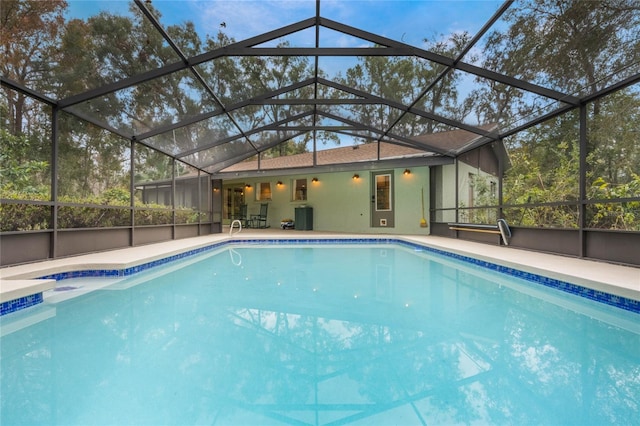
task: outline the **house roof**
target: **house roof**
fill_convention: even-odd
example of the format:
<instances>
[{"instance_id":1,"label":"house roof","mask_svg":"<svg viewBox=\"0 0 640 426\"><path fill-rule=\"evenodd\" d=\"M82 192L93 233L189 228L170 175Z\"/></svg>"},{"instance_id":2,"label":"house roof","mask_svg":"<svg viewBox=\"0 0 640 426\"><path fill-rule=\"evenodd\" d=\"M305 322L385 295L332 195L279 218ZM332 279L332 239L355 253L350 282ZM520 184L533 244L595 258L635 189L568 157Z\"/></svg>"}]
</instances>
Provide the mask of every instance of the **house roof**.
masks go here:
<instances>
[{"instance_id":1,"label":"house roof","mask_svg":"<svg viewBox=\"0 0 640 426\"><path fill-rule=\"evenodd\" d=\"M478 141L482 140L482 136L462 129L457 129L455 130L417 135L413 139L428 146L437 148L451 154L459 154L465 148ZM486 124L477 127L480 129L497 134L498 124Z\"/></svg>"},{"instance_id":2,"label":"house roof","mask_svg":"<svg viewBox=\"0 0 640 426\"><path fill-rule=\"evenodd\" d=\"M324 165L354 163L389 160L393 159L431 157L438 155L432 152L421 149L384 142L360 144L316 151L316 165ZM480 139L479 135L463 130L453 130L444 132L419 135L413 138L418 142L442 151L454 152ZM265 170L312 167L314 164L314 152L308 152L291 155L260 159L260 169ZM254 158L233 165L222 170L221 173L231 173L241 171L258 170L258 158ZM482 126L487 130L496 129L495 125Z\"/></svg>"},{"instance_id":3,"label":"house roof","mask_svg":"<svg viewBox=\"0 0 640 426\"><path fill-rule=\"evenodd\" d=\"M369 143L316 151L316 163L320 165L365 162L378 160L378 143ZM260 163L260 168L265 170L310 167L314 164L313 159L314 155L313 151L304 153L264 159ZM380 160L387 159L425 157L432 156L433 154L419 149L401 146L383 142L379 144L380 148ZM257 159L237 163L221 171L223 172L231 172L253 170L257 169Z\"/></svg>"}]
</instances>

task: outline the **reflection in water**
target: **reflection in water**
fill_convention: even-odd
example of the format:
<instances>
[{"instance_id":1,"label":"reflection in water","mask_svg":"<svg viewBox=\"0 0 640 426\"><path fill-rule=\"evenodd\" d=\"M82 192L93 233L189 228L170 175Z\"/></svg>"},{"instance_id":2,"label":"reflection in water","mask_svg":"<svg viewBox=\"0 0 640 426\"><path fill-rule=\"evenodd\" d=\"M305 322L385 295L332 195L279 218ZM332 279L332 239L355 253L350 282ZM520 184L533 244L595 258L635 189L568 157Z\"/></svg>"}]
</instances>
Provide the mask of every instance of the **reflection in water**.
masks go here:
<instances>
[{"instance_id":1,"label":"reflection in water","mask_svg":"<svg viewBox=\"0 0 640 426\"><path fill-rule=\"evenodd\" d=\"M241 266L232 262L238 256L216 255L155 279L130 287L120 284L124 290L102 290L57 304L55 315L4 336L1 344L2 424L377 424L596 424L625 423L637 417L640 400L640 340L637 328L629 330L596 319L610 317L614 307L589 305L590 317L556 305L571 297L512 283L467 267L458 270L427 256L385 246L359 250L354 248L234 249L242 258ZM637 324L637 315L621 311L620 324ZM19 315L35 315L43 306Z\"/></svg>"}]
</instances>

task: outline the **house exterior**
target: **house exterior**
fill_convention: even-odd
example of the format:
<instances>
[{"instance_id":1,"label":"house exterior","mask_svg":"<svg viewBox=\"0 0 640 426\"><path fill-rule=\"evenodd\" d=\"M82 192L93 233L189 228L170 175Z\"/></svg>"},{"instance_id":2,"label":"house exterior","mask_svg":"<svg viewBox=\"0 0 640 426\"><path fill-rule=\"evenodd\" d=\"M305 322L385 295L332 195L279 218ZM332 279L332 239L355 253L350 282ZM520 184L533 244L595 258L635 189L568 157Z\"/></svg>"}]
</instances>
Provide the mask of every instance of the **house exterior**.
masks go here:
<instances>
[{"instance_id":1,"label":"house exterior","mask_svg":"<svg viewBox=\"0 0 640 426\"><path fill-rule=\"evenodd\" d=\"M295 218L297 207L313 208L313 230L324 231L389 234L430 234L430 227L424 226L423 219L430 224L432 209L445 207L454 209L433 217L446 221L455 221L455 204L456 184L460 193L470 194L470 199L480 201L477 196L473 198L474 188L478 189L478 176L497 192L497 185L500 160L507 157L503 147L472 151L456 164L452 158L406 146L380 142L317 151L315 160L312 152L260 160L258 173L258 159L237 163L215 176L223 179L223 224L229 224L243 204L247 204L249 215L258 213L260 204L269 203L268 226L279 227L282 220ZM434 147L443 152L453 152L474 142L479 136L463 130L454 130L415 137L419 142ZM467 178L456 181L456 170ZM495 215L484 215L495 223Z\"/></svg>"}]
</instances>

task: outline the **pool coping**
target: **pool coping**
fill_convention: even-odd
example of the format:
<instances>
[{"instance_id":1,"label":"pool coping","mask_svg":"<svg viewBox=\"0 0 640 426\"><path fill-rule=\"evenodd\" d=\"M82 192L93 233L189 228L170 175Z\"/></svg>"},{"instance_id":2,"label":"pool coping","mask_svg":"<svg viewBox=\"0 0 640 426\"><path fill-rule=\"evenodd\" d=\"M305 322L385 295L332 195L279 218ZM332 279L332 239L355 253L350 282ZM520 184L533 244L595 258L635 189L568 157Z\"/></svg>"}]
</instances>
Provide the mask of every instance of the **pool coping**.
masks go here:
<instances>
[{"instance_id":1,"label":"pool coping","mask_svg":"<svg viewBox=\"0 0 640 426\"><path fill-rule=\"evenodd\" d=\"M13 311L6 305L13 303L18 310L35 304L32 296L55 287L56 280L78 277L103 277L126 276L179 259L224 246L230 243L296 243L300 244L333 242L366 243L402 243L460 259L484 267L532 281L628 310L640 313L640 268L628 267L581 259L569 258L541 253L439 237L384 234L338 234L301 232L299 233L273 234L247 233L233 235L217 234L153 244L10 267L0 269L0 316Z\"/></svg>"}]
</instances>

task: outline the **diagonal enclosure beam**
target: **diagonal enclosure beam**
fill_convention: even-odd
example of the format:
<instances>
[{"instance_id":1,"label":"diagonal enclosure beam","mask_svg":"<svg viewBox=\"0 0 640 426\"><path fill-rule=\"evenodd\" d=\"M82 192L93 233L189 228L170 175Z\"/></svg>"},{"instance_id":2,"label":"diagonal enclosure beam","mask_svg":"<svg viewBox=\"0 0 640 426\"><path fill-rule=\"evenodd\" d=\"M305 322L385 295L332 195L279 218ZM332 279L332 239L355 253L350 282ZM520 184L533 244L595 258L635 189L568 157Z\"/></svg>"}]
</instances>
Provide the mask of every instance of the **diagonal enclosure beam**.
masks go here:
<instances>
[{"instance_id":1,"label":"diagonal enclosure beam","mask_svg":"<svg viewBox=\"0 0 640 426\"><path fill-rule=\"evenodd\" d=\"M320 111L318 111L318 114L331 119L342 122L358 129L367 130L385 137L383 130L370 126L365 126L361 123L341 117L331 113ZM427 150L447 156L451 156L451 154L443 150L411 139L403 136L387 133L387 136L405 142L413 147L420 149Z\"/></svg>"},{"instance_id":2,"label":"diagonal enclosure beam","mask_svg":"<svg viewBox=\"0 0 640 426\"><path fill-rule=\"evenodd\" d=\"M441 123L493 139L492 133L482 129L413 107L408 107L401 103L389 100L322 78L310 78L279 89L270 91L258 96L228 106L225 111L221 110L210 112L195 116L181 122L168 125L138 135L138 139L141 140L179 128L196 123L200 121L242 108L249 105L307 105L311 106L324 105L340 105L359 104L384 105L417 115ZM317 83L339 90L357 97L353 99L328 99L324 100L312 99L273 99L271 98ZM384 134L380 129L376 129L377 133ZM424 149L427 145L415 146Z\"/></svg>"},{"instance_id":3,"label":"diagonal enclosure beam","mask_svg":"<svg viewBox=\"0 0 640 426\"><path fill-rule=\"evenodd\" d=\"M200 167L205 168L210 168L211 173L217 172L238 162L256 155L255 153L244 153L237 156L235 156L222 162L215 162L200 166ZM299 132L297 134L285 137L275 141L263 147L262 151L272 148L282 143L300 136L308 132ZM211 168L214 164L217 167Z\"/></svg>"},{"instance_id":4,"label":"diagonal enclosure beam","mask_svg":"<svg viewBox=\"0 0 640 426\"><path fill-rule=\"evenodd\" d=\"M458 55L454 61L454 65L462 60L462 59L474 46L499 18L503 15L513 2L513 0L507 0L499 9L463 49ZM450 72L451 67L447 67L435 78L433 82L426 87L415 99L410 108L415 107L421 99L427 95L430 91L434 89L439 82ZM407 114L404 111L394 122L385 133L385 134L391 131L402 119ZM492 140L493 138L485 135L486 139Z\"/></svg>"},{"instance_id":5,"label":"diagonal enclosure beam","mask_svg":"<svg viewBox=\"0 0 640 426\"><path fill-rule=\"evenodd\" d=\"M240 139L244 136L241 133L209 143L204 144L194 149L180 153L177 158L181 158L207 149ZM267 126L262 126L245 132L245 135L250 136L266 130L274 130L266 127L271 126L279 126L287 123L296 120L312 115L314 112L309 111L307 112L301 113L278 121ZM277 129L281 131L286 129Z\"/></svg>"},{"instance_id":6,"label":"diagonal enclosure beam","mask_svg":"<svg viewBox=\"0 0 640 426\"><path fill-rule=\"evenodd\" d=\"M575 105L579 104L578 98L564 93L549 89L521 80L498 73L494 72L459 61L399 42L323 18L320 22L324 27L367 40L379 45L386 46L395 49L390 50L387 56L399 56L393 54L391 50L403 51L406 49L410 50L410 55L415 56L450 67L462 70L478 76L519 88L543 96ZM369 56L365 54L361 56Z\"/></svg>"},{"instance_id":7,"label":"diagonal enclosure beam","mask_svg":"<svg viewBox=\"0 0 640 426\"><path fill-rule=\"evenodd\" d=\"M318 79L321 83L334 88L345 91L354 95L364 97L371 100L375 100L379 103L407 112L444 124L462 129L480 135L489 136L489 132L486 131L475 126L468 125L458 121L450 119L413 107L397 102L388 100L344 85L321 78Z\"/></svg>"},{"instance_id":8,"label":"diagonal enclosure beam","mask_svg":"<svg viewBox=\"0 0 640 426\"><path fill-rule=\"evenodd\" d=\"M48 105L53 106L58 105L57 101L47 96L25 86L17 82L2 75L0 78L0 85L22 93L30 97Z\"/></svg>"},{"instance_id":9,"label":"diagonal enclosure beam","mask_svg":"<svg viewBox=\"0 0 640 426\"><path fill-rule=\"evenodd\" d=\"M229 105L226 108L205 113L194 116L179 122L159 127L150 131L137 135L137 138L141 140L183 127L211 118L228 113L232 112L238 109L251 105L260 105L262 100L275 96L313 84L314 79L308 79L303 81L296 83L286 87L268 92L258 97L255 97Z\"/></svg>"},{"instance_id":10,"label":"diagonal enclosure beam","mask_svg":"<svg viewBox=\"0 0 640 426\"><path fill-rule=\"evenodd\" d=\"M579 105L581 100L574 96L544 87L461 61L464 56L494 24L514 1L507 0L456 58L451 58L334 21L320 16L320 0L316 0L316 16L211 51L190 57L185 55L157 19L147 8L143 0L134 0L135 4L181 60L171 64L57 101L46 99L52 104L63 110L72 106L186 69L194 75L196 81L211 97L218 108L214 111L196 115L176 123L164 124L144 133L127 137L140 141L224 114L238 131L237 135L210 142L178 155L182 157L222 144L244 138L255 152L260 152L265 148L254 145L249 136L265 130L309 129L314 132L313 138L315 147L316 130L343 132L342 126L318 126L318 117L327 115L317 108L322 105L382 105L399 110L401 114L388 128L380 129L343 118L333 118L344 122L351 130L360 129L380 135L378 142L388 136L414 147L450 156L452 154L422 143L392 133L393 128L409 113L443 124L452 128L461 129L481 136L481 143L488 143L499 138L497 134L465 123L416 108L420 98L424 96L449 72L456 70L565 103L558 109L564 111ZM436 80L422 90L420 95L409 104L387 99L319 77L318 58L325 56L359 57L374 56L410 56L419 58L447 67ZM248 56L302 56L314 58L314 77L225 106L201 75L196 66L222 57L244 57ZM245 132L232 113L241 108L261 105L308 106L312 110L302 116L312 116L312 126L285 127L292 119L282 120ZM373 47L356 48L319 47L319 28L324 28L371 42ZM258 47L267 43L310 28L315 30L315 47L290 47L286 48ZM325 99L318 97L320 84L354 95L356 99ZM279 96L310 85L314 88L312 98L274 99ZM103 128L124 136L122 132L105 125L101 120L81 117Z\"/></svg>"},{"instance_id":11,"label":"diagonal enclosure beam","mask_svg":"<svg viewBox=\"0 0 640 426\"><path fill-rule=\"evenodd\" d=\"M309 56L345 57L358 56L362 57L371 56L414 56L429 60L434 56L428 51L411 46L391 47L378 47L320 48L292 47L288 48L268 47L260 48L239 46L226 49L225 56ZM479 77L495 81L546 97L574 105L578 104L579 100L574 96L550 89L474 65L462 62L454 63L453 58L439 63L448 67L461 70Z\"/></svg>"},{"instance_id":12,"label":"diagonal enclosure beam","mask_svg":"<svg viewBox=\"0 0 640 426\"><path fill-rule=\"evenodd\" d=\"M215 59L230 56L393 56L415 56L450 67L462 70L478 76L486 78L574 105L578 105L578 99L572 96L536 85L486 69L461 62L456 63L453 59L361 30L324 18L310 18L300 22L202 54L132 77L74 96L61 100L60 107L62 108L138 84L165 75ZM385 47L377 48L260 48L253 47L294 33L317 25L363 39Z\"/></svg>"}]
</instances>

